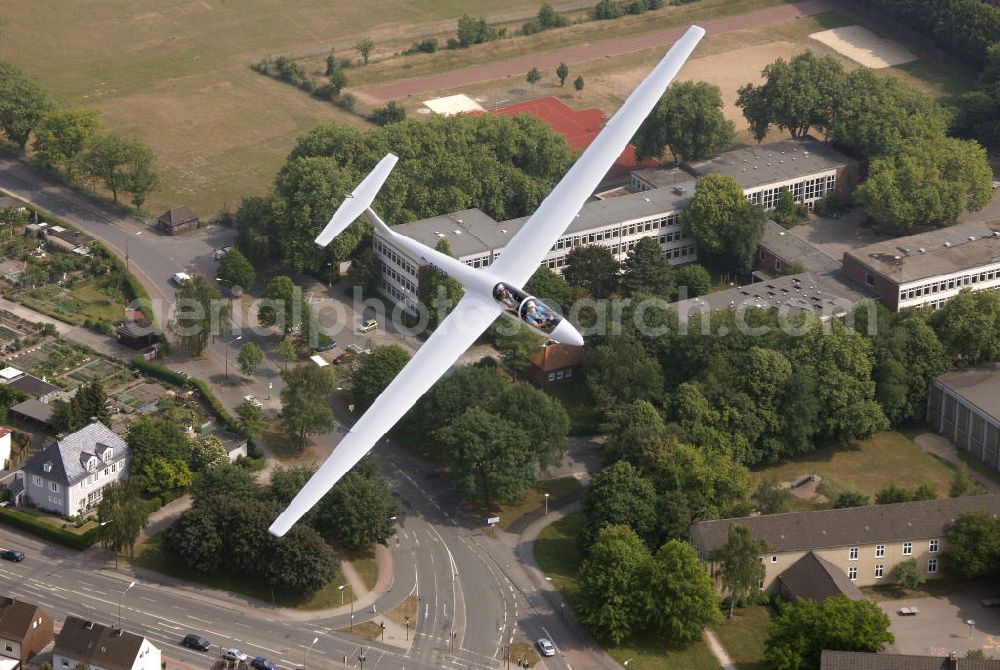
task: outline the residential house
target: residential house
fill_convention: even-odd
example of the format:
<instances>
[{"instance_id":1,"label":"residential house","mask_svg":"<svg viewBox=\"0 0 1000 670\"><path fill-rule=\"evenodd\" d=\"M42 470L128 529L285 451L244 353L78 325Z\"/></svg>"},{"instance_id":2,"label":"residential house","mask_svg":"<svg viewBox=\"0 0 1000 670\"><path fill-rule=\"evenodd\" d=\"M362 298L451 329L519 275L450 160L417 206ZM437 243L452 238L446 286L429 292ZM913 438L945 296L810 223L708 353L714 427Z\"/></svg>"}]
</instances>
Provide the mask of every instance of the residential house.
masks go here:
<instances>
[{"instance_id":1,"label":"residential house","mask_svg":"<svg viewBox=\"0 0 1000 670\"><path fill-rule=\"evenodd\" d=\"M982 510L1000 515L1000 495L972 496L850 508L788 513L698 522L691 527L691 539L701 558L711 563L712 554L726 544L730 525L748 526L754 539L765 541L770 548L761 558L767 570L761 588L767 591L780 590L779 577L810 552L843 572L855 586L873 585L889 581L893 569L901 562L914 559L924 578L934 578L940 575L940 555L947 548L946 536L954 521L961 514ZM712 563L710 567L714 575L716 566Z\"/></svg>"},{"instance_id":2,"label":"residential house","mask_svg":"<svg viewBox=\"0 0 1000 670\"><path fill-rule=\"evenodd\" d=\"M161 652L145 637L69 615L66 619L56 640L52 655L52 670L73 670L80 664L87 670L161 670Z\"/></svg>"},{"instance_id":3,"label":"residential house","mask_svg":"<svg viewBox=\"0 0 1000 670\"><path fill-rule=\"evenodd\" d=\"M972 659L960 658L954 653L946 657L890 654L849 651L836 651L824 650L821 654L820 670L1000 670L1000 660L986 659Z\"/></svg>"},{"instance_id":4,"label":"residential house","mask_svg":"<svg viewBox=\"0 0 1000 670\"><path fill-rule=\"evenodd\" d=\"M8 597L2 597L0 601L0 670L14 670L25 665L27 661L47 647L53 640L53 619L38 606Z\"/></svg>"},{"instance_id":5,"label":"residential house","mask_svg":"<svg viewBox=\"0 0 1000 670\"><path fill-rule=\"evenodd\" d=\"M1000 471L1000 363L994 362L946 372L934 379L929 390L927 417L928 422L935 430L953 441L960 448L995 471Z\"/></svg>"},{"instance_id":6,"label":"residential house","mask_svg":"<svg viewBox=\"0 0 1000 670\"><path fill-rule=\"evenodd\" d=\"M533 356L529 365L520 372L534 385L543 389L574 382L579 379L582 366L582 347L578 347L555 342L548 342Z\"/></svg>"},{"instance_id":7,"label":"residential house","mask_svg":"<svg viewBox=\"0 0 1000 670\"><path fill-rule=\"evenodd\" d=\"M42 402L47 403L61 395L62 391L59 387L39 378L13 367L7 367L0 370L0 384L6 384Z\"/></svg>"},{"instance_id":8,"label":"residential house","mask_svg":"<svg viewBox=\"0 0 1000 670\"><path fill-rule=\"evenodd\" d=\"M971 223L952 226L918 234L888 240L846 252L843 257L843 271L854 281L872 288L886 307L894 312L906 307L928 306L937 309L964 288L974 290L1000 290L1000 221L987 224Z\"/></svg>"},{"instance_id":9,"label":"residential house","mask_svg":"<svg viewBox=\"0 0 1000 670\"><path fill-rule=\"evenodd\" d=\"M173 236L197 228L199 223L199 217L192 211L188 208L183 206L169 210L159 217L158 223L165 234Z\"/></svg>"},{"instance_id":10,"label":"residential house","mask_svg":"<svg viewBox=\"0 0 1000 670\"><path fill-rule=\"evenodd\" d=\"M130 456L129 446L123 439L101 423L96 421L76 432L68 434L51 441L40 454L23 466L24 496L40 508L64 516L80 515L95 507L102 498L102 491L105 486L128 477L128 467Z\"/></svg>"}]
</instances>

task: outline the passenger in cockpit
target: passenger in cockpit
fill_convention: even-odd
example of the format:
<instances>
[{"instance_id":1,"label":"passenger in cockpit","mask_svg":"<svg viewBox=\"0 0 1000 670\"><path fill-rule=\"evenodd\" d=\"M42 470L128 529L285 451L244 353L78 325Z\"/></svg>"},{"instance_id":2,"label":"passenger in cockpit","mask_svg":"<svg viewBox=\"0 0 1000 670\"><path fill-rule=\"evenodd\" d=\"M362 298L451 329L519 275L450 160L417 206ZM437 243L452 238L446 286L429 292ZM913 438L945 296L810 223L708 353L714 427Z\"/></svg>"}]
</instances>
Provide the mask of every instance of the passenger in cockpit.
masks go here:
<instances>
[{"instance_id":1,"label":"passenger in cockpit","mask_svg":"<svg viewBox=\"0 0 1000 670\"><path fill-rule=\"evenodd\" d=\"M516 311L518 304L512 292L502 283L498 283L494 292L497 299L505 304L511 309Z\"/></svg>"},{"instance_id":2,"label":"passenger in cockpit","mask_svg":"<svg viewBox=\"0 0 1000 670\"><path fill-rule=\"evenodd\" d=\"M529 300L526 305L525 310L525 319L528 324L536 328L545 330L553 325L554 315L547 307L542 304L537 303L533 300Z\"/></svg>"}]
</instances>

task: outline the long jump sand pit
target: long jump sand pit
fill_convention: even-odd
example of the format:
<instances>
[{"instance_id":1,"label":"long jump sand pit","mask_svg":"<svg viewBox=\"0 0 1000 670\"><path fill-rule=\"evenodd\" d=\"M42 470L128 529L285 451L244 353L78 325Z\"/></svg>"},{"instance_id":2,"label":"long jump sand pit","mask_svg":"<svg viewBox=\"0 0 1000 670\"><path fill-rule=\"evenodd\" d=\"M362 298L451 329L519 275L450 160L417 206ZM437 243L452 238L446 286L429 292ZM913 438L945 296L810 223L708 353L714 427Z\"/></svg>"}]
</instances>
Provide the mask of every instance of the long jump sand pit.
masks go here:
<instances>
[{"instance_id":1,"label":"long jump sand pit","mask_svg":"<svg viewBox=\"0 0 1000 670\"><path fill-rule=\"evenodd\" d=\"M916 60L916 56L903 46L891 40L880 37L864 27L854 25L831 29L811 34L811 38L816 40L863 66L875 69L887 68Z\"/></svg>"}]
</instances>

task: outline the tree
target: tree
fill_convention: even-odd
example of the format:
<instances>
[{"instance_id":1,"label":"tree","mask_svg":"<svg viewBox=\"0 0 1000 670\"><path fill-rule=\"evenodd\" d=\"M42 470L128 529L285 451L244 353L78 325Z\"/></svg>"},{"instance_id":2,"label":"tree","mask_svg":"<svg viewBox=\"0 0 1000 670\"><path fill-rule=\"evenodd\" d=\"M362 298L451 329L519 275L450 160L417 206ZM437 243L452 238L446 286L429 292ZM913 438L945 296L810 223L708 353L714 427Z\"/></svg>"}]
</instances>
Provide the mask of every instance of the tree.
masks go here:
<instances>
[{"instance_id":1,"label":"tree","mask_svg":"<svg viewBox=\"0 0 1000 670\"><path fill-rule=\"evenodd\" d=\"M379 126L384 126L389 124L403 122L406 118L406 112L405 108L394 101L390 101L386 106L377 108L367 116L367 120Z\"/></svg>"},{"instance_id":2,"label":"tree","mask_svg":"<svg viewBox=\"0 0 1000 670\"><path fill-rule=\"evenodd\" d=\"M569 300L570 288L568 283L562 275L557 274L543 265L532 276L524 286L524 290L530 295L540 298L558 309L565 311L569 306Z\"/></svg>"},{"instance_id":3,"label":"tree","mask_svg":"<svg viewBox=\"0 0 1000 670\"><path fill-rule=\"evenodd\" d=\"M363 59L364 66L369 63L370 55L374 48L374 42L371 38L365 37L355 41L354 48Z\"/></svg>"},{"instance_id":4,"label":"tree","mask_svg":"<svg viewBox=\"0 0 1000 670\"><path fill-rule=\"evenodd\" d=\"M583 353L583 368L586 375L586 388L597 405L606 411L618 404L625 404L640 400L658 401L662 395L663 381L660 366L633 336L625 334L616 338L609 338L607 343L592 347L585 347Z\"/></svg>"},{"instance_id":5,"label":"tree","mask_svg":"<svg viewBox=\"0 0 1000 670\"><path fill-rule=\"evenodd\" d=\"M264 294L264 300L258 311L258 320L261 325L270 326L276 326L286 335L292 333L301 328L308 319L308 306L305 302L301 290L289 276L281 275L273 278L269 281Z\"/></svg>"},{"instance_id":6,"label":"tree","mask_svg":"<svg viewBox=\"0 0 1000 670\"><path fill-rule=\"evenodd\" d=\"M595 298L608 298L615 289L620 266L608 248L600 245L575 246L567 255L563 276L569 285L578 287L584 290Z\"/></svg>"},{"instance_id":7,"label":"tree","mask_svg":"<svg viewBox=\"0 0 1000 670\"><path fill-rule=\"evenodd\" d=\"M601 470L594 475L590 485L585 490L581 501L583 520L578 539L583 549L588 550L601 529L608 525L626 525L645 541L648 546L657 544L656 492L651 483L634 467L626 461L619 461Z\"/></svg>"},{"instance_id":8,"label":"tree","mask_svg":"<svg viewBox=\"0 0 1000 670\"><path fill-rule=\"evenodd\" d=\"M494 346L507 366L516 374L531 364L531 359L541 349L545 339L525 326L505 319L500 329L514 330L509 334L496 334L493 339Z\"/></svg>"},{"instance_id":9,"label":"tree","mask_svg":"<svg viewBox=\"0 0 1000 670\"><path fill-rule=\"evenodd\" d=\"M651 561L648 550L633 530L626 525L610 525L601 529L595 539L589 555L581 564L579 574L579 614L581 623L596 637L617 644L640 629L647 620L652 605L645 581Z\"/></svg>"},{"instance_id":10,"label":"tree","mask_svg":"<svg viewBox=\"0 0 1000 670\"><path fill-rule=\"evenodd\" d=\"M263 362L265 357L263 350L253 342L248 342L242 346L237 358L237 361L244 375L252 378Z\"/></svg>"},{"instance_id":11,"label":"tree","mask_svg":"<svg viewBox=\"0 0 1000 670\"><path fill-rule=\"evenodd\" d=\"M621 5L613 0L599 0L592 12L594 20L605 20L618 18L624 15L624 10Z\"/></svg>"},{"instance_id":12,"label":"tree","mask_svg":"<svg viewBox=\"0 0 1000 670\"><path fill-rule=\"evenodd\" d=\"M947 534L947 548L942 555L942 567L948 573L958 578L969 579L987 576L994 576L1000 568L1000 521L985 509L958 515Z\"/></svg>"},{"instance_id":13,"label":"tree","mask_svg":"<svg viewBox=\"0 0 1000 670\"><path fill-rule=\"evenodd\" d=\"M794 496L788 487L783 486L775 478L771 477L760 482L753 494L753 500L756 511L763 515L783 513L790 511L789 507Z\"/></svg>"},{"instance_id":14,"label":"tree","mask_svg":"<svg viewBox=\"0 0 1000 670\"><path fill-rule=\"evenodd\" d=\"M144 478L146 492L154 496L166 492L186 488L192 484L192 475L188 464L182 460L169 460L157 456L147 461L138 473Z\"/></svg>"},{"instance_id":15,"label":"tree","mask_svg":"<svg viewBox=\"0 0 1000 670\"><path fill-rule=\"evenodd\" d=\"M361 549L375 543L386 543L395 532L393 519L401 512L392 500L390 492L386 482L373 474L367 474L357 467L334 486L329 495L320 506L314 526L326 536L332 538L341 546L351 549Z\"/></svg>"},{"instance_id":16,"label":"tree","mask_svg":"<svg viewBox=\"0 0 1000 670\"><path fill-rule=\"evenodd\" d=\"M870 497L857 491L847 490L840 493L834 501L833 508L837 509L855 507L863 507L869 505L870 501Z\"/></svg>"},{"instance_id":17,"label":"tree","mask_svg":"<svg viewBox=\"0 0 1000 670\"><path fill-rule=\"evenodd\" d=\"M711 277L707 270L702 265L695 263L684 265L673 270L675 284L678 289L680 299L695 297L706 294L710 289L712 285ZM682 292L686 287L686 292Z\"/></svg>"},{"instance_id":18,"label":"tree","mask_svg":"<svg viewBox=\"0 0 1000 670\"><path fill-rule=\"evenodd\" d=\"M282 419L287 429L294 437L296 445L300 450L304 449L307 435L326 432L330 429L334 416L327 397L334 391L336 384L333 374L327 369L312 365L306 365L284 371L282 375L286 386L281 390L282 412Z\"/></svg>"},{"instance_id":19,"label":"tree","mask_svg":"<svg viewBox=\"0 0 1000 670\"><path fill-rule=\"evenodd\" d=\"M244 400L236 407L237 421L237 427L239 434L248 439L255 439L261 435L263 431L264 419L262 409L248 400Z\"/></svg>"},{"instance_id":20,"label":"tree","mask_svg":"<svg viewBox=\"0 0 1000 670\"><path fill-rule=\"evenodd\" d=\"M158 184L158 177L153 168L154 156L151 150L135 139L116 133L112 133L105 135L94 135L83 157L83 167L90 176L101 181L112 193L114 202L117 203L119 190L132 194L137 207L141 207L146 197Z\"/></svg>"},{"instance_id":21,"label":"tree","mask_svg":"<svg viewBox=\"0 0 1000 670\"><path fill-rule=\"evenodd\" d=\"M505 502L517 500L535 479L535 454L529 435L513 421L499 414L476 406L466 409L464 413L435 434L443 445L445 458L455 487L462 493L481 496L485 508L489 510L496 499Z\"/></svg>"},{"instance_id":22,"label":"tree","mask_svg":"<svg viewBox=\"0 0 1000 670\"><path fill-rule=\"evenodd\" d=\"M672 270L666 257L656 238L650 237L641 238L634 248L628 252L628 256L623 264L622 286L629 294L646 293L656 296L666 298L672 294L674 287Z\"/></svg>"},{"instance_id":23,"label":"tree","mask_svg":"<svg viewBox=\"0 0 1000 670\"><path fill-rule=\"evenodd\" d=\"M297 361L298 359L298 351L294 342L291 338L285 337L279 343L277 349L279 354L286 363L285 369L287 369L287 363Z\"/></svg>"},{"instance_id":24,"label":"tree","mask_svg":"<svg viewBox=\"0 0 1000 670\"><path fill-rule=\"evenodd\" d=\"M100 379L95 379L92 383L81 385L69 401L58 399L52 402L53 412L50 424L53 430L57 432L74 432L88 425L96 420L110 427L111 421L111 415L107 405L107 394Z\"/></svg>"},{"instance_id":25,"label":"tree","mask_svg":"<svg viewBox=\"0 0 1000 670\"><path fill-rule=\"evenodd\" d=\"M403 349L395 344L383 347L378 347L370 354L363 358L352 374L352 384L351 397L359 412L366 410L403 368L409 360L410 355Z\"/></svg>"},{"instance_id":26,"label":"tree","mask_svg":"<svg viewBox=\"0 0 1000 670\"><path fill-rule=\"evenodd\" d=\"M202 354L210 338L227 332L231 310L231 305L226 301L221 300L221 295L208 281L203 275L196 274L179 287L176 292L176 307L173 330L178 339L194 358Z\"/></svg>"},{"instance_id":27,"label":"tree","mask_svg":"<svg viewBox=\"0 0 1000 670\"><path fill-rule=\"evenodd\" d=\"M484 18L477 19L467 15L463 15L458 19L457 30L457 36L458 42L461 47L466 47L495 39L496 31L492 30Z\"/></svg>"},{"instance_id":28,"label":"tree","mask_svg":"<svg viewBox=\"0 0 1000 670\"><path fill-rule=\"evenodd\" d=\"M527 73L526 78L527 82L533 87L541 78L541 74L537 67L534 67Z\"/></svg>"},{"instance_id":29,"label":"tree","mask_svg":"<svg viewBox=\"0 0 1000 670\"><path fill-rule=\"evenodd\" d=\"M565 63L561 63L556 69L556 74L560 81L560 87L563 87L567 78L569 74L569 68Z\"/></svg>"},{"instance_id":30,"label":"tree","mask_svg":"<svg viewBox=\"0 0 1000 670\"><path fill-rule=\"evenodd\" d=\"M294 527L283 538L277 538L268 554L270 560L262 562L263 579L274 588L300 594L310 594L323 588L335 578L337 562L329 546L314 529L300 524Z\"/></svg>"},{"instance_id":31,"label":"tree","mask_svg":"<svg viewBox=\"0 0 1000 670\"><path fill-rule=\"evenodd\" d=\"M126 165L126 172L123 190L132 195L132 204L140 211L149 194L159 186L160 180L159 175L154 169L155 156L151 149L135 141L130 148Z\"/></svg>"},{"instance_id":32,"label":"tree","mask_svg":"<svg viewBox=\"0 0 1000 670\"><path fill-rule=\"evenodd\" d=\"M666 635L668 639L689 642L701 637L703 629L721 623L717 597L710 577L694 549L688 542L672 539L661 547L653 558L648 582L649 596L654 606L650 608L650 620L655 629Z\"/></svg>"},{"instance_id":33,"label":"tree","mask_svg":"<svg viewBox=\"0 0 1000 670\"><path fill-rule=\"evenodd\" d=\"M36 158L45 165L52 168L62 168L67 176L72 179L75 166L83 155L89 143L98 131L100 124L99 117L94 110L78 108L52 111L44 117L34 131L33 151Z\"/></svg>"},{"instance_id":34,"label":"tree","mask_svg":"<svg viewBox=\"0 0 1000 670\"><path fill-rule=\"evenodd\" d=\"M954 361L960 361L964 364L971 365L984 361L1000 359L1000 294L994 291L981 291L973 292L966 288L945 303L941 309L934 312L929 318L929 323L936 332L948 355Z\"/></svg>"},{"instance_id":35,"label":"tree","mask_svg":"<svg viewBox=\"0 0 1000 670\"><path fill-rule=\"evenodd\" d=\"M899 563L892 570L891 577L896 584L898 584L904 588L912 590L917 588L923 584L925 580L915 560L910 558Z\"/></svg>"},{"instance_id":36,"label":"tree","mask_svg":"<svg viewBox=\"0 0 1000 670\"><path fill-rule=\"evenodd\" d=\"M222 256L219 264L217 274L218 278L232 286L238 286L245 289L254 285L256 278L256 273L253 265L242 252L237 249L231 249Z\"/></svg>"},{"instance_id":37,"label":"tree","mask_svg":"<svg viewBox=\"0 0 1000 670\"><path fill-rule=\"evenodd\" d=\"M760 557L770 549L765 541L753 539L750 529L745 526L730 524L727 542L712 559L720 563L720 574L723 587L728 593L730 602L729 615L731 619L737 599L749 598L758 592L766 574L766 569Z\"/></svg>"},{"instance_id":38,"label":"tree","mask_svg":"<svg viewBox=\"0 0 1000 670\"><path fill-rule=\"evenodd\" d=\"M799 598L783 607L772 621L765 646L765 657L768 667L780 670L819 669L822 650L875 652L894 641L894 636L888 631L890 622L887 615L875 604L867 600L853 601L843 594L827 598L820 603Z\"/></svg>"},{"instance_id":39,"label":"tree","mask_svg":"<svg viewBox=\"0 0 1000 670\"><path fill-rule=\"evenodd\" d=\"M673 160L691 161L720 153L729 149L733 143L735 132L733 123L724 117L720 88L706 82L685 81L672 84L663 95L652 113L643 123L633 140L638 159L657 158L662 155L665 148L670 150Z\"/></svg>"},{"instance_id":40,"label":"tree","mask_svg":"<svg viewBox=\"0 0 1000 670\"><path fill-rule=\"evenodd\" d=\"M14 65L6 61L0 61L0 131L24 151L31 132L53 107L50 95L39 83L27 77Z\"/></svg>"},{"instance_id":41,"label":"tree","mask_svg":"<svg viewBox=\"0 0 1000 670\"><path fill-rule=\"evenodd\" d=\"M787 62L780 58L764 68L763 75L765 82L758 86L747 84L739 89L737 102L750 124L750 130L758 142L764 139L770 125L789 131L792 137L804 137L813 127L823 132L829 127L845 81L842 65L832 56L817 57L808 49Z\"/></svg>"},{"instance_id":42,"label":"tree","mask_svg":"<svg viewBox=\"0 0 1000 670\"><path fill-rule=\"evenodd\" d=\"M222 463L210 469L198 473L192 487L192 495L196 504L202 503L215 496L224 496L240 500L254 501L262 497L262 488L256 481L256 474L245 468L233 463Z\"/></svg>"},{"instance_id":43,"label":"tree","mask_svg":"<svg viewBox=\"0 0 1000 670\"><path fill-rule=\"evenodd\" d=\"M130 467L133 473L141 473L150 462L157 458L172 463L182 463L186 465L190 451L189 440L181 424L163 417L142 417L130 424L125 437L131 451L131 460Z\"/></svg>"},{"instance_id":44,"label":"tree","mask_svg":"<svg viewBox=\"0 0 1000 670\"><path fill-rule=\"evenodd\" d=\"M428 393L419 399L414 407L406 416L406 424L412 434L426 436L443 427L470 407L477 405L488 407L496 406L509 387L509 382L497 367L474 366L460 366L437 382Z\"/></svg>"},{"instance_id":45,"label":"tree","mask_svg":"<svg viewBox=\"0 0 1000 670\"><path fill-rule=\"evenodd\" d=\"M207 505L196 504L183 512L179 518L164 531L164 545L169 552L180 559L183 564L204 574L214 574L219 571L223 560L223 538L216 524L216 513Z\"/></svg>"},{"instance_id":46,"label":"tree","mask_svg":"<svg viewBox=\"0 0 1000 670\"><path fill-rule=\"evenodd\" d=\"M149 510L139 496L140 492L138 482L132 478L114 482L103 488L101 501L98 505L98 518L101 543L104 548L117 554L127 550L130 557L134 556L134 545L142 530L148 524Z\"/></svg>"},{"instance_id":47,"label":"tree","mask_svg":"<svg viewBox=\"0 0 1000 670\"><path fill-rule=\"evenodd\" d=\"M727 258L739 266L741 271L746 272L755 252L757 243L763 233L765 217L759 207L747 201L740 186L733 178L712 173L697 182L694 195L679 217L685 231L697 241L701 250L708 254Z\"/></svg>"},{"instance_id":48,"label":"tree","mask_svg":"<svg viewBox=\"0 0 1000 670\"><path fill-rule=\"evenodd\" d=\"M577 77L574 81L574 88L578 93L583 91L585 84L584 77L583 79L582 75Z\"/></svg>"},{"instance_id":49,"label":"tree","mask_svg":"<svg viewBox=\"0 0 1000 670\"><path fill-rule=\"evenodd\" d=\"M220 440L212 435L208 435L192 441L190 445L190 453L188 462L190 470L194 472L202 472L230 462L229 456Z\"/></svg>"},{"instance_id":50,"label":"tree","mask_svg":"<svg viewBox=\"0 0 1000 670\"><path fill-rule=\"evenodd\" d=\"M919 139L907 143L894 153L873 159L870 164L868 176L855 192L856 200L864 205L873 219L887 228L905 232L921 225L952 225L963 212L980 210L992 197L992 171L987 161L985 150L975 141L941 137L932 139Z\"/></svg>"},{"instance_id":51,"label":"tree","mask_svg":"<svg viewBox=\"0 0 1000 670\"><path fill-rule=\"evenodd\" d=\"M465 293L461 284L443 271L429 264L419 268L418 295L420 302L428 309L428 329L432 330L437 328L461 299Z\"/></svg>"},{"instance_id":52,"label":"tree","mask_svg":"<svg viewBox=\"0 0 1000 670\"><path fill-rule=\"evenodd\" d=\"M927 500L933 500L938 498L937 491L927 483L924 483L917 487L912 494L912 500L916 501Z\"/></svg>"}]
</instances>

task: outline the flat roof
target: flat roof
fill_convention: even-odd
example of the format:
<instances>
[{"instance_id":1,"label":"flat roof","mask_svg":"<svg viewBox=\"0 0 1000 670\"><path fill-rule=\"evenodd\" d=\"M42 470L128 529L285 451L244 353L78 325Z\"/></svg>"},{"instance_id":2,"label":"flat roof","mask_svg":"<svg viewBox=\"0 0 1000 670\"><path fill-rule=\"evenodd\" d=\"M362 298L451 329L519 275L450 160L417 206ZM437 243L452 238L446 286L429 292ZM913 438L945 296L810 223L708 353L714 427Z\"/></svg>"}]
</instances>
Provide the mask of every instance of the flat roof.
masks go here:
<instances>
[{"instance_id":1,"label":"flat roof","mask_svg":"<svg viewBox=\"0 0 1000 670\"><path fill-rule=\"evenodd\" d=\"M678 167L649 167L633 170L632 175L655 188L666 188L671 187L677 184L683 184L691 181L691 174Z\"/></svg>"},{"instance_id":2,"label":"flat roof","mask_svg":"<svg viewBox=\"0 0 1000 670\"><path fill-rule=\"evenodd\" d=\"M979 408L987 414L1000 421L1000 363L992 362L958 370L948 371L938 376L935 381Z\"/></svg>"},{"instance_id":3,"label":"flat roof","mask_svg":"<svg viewBox=\"0 0 1000 670\"><path fill-rule=\"evenodd\" d=\"M870 269L899 284L950 274L983 266L1000 261L1000 220L988 223L975 223L961 224L909 236L891 239L847 252L853 258Z\"/></svg>"},{"instance_id":4,"label":"flat roof","mask_svg":"<svg viewBox=\"0 0 1000 670\"><path fill-rule=\"evenodd\" d=\"M6 367L0 370L0 377L7 380L11 380L16 378L25 373L22 372L22 371L13 367Z\"/></svg>"},{"instance_id":5,"label":"flat roof","mask_svg":"<svg viewBox=\"0 0 1000 670\"><path fill-rule=\"evenodd\" d=\"M681 164L683 168L698 178L713 173L733 177L745 190L772 183L778 183L827 171L841 167L857 165L857 161L810 136L801 138L789 139L769 144L739 148L709 159Z\"/></svg>"},{"instance_id":6,"label":"flat roof","mask_svg":"<svg viewBox=\"0 0 1000 670\"><path fill-rule=\"evenodd\" d=\"M474 208L394 226L393 230L434 249L441 239L447 240L454 256L460 259L502 249L527 221L529 216L498 222L477 208ZM604 200L586 202L563 235L570 235L590 231L632 220L680 210L686 205L694 189L694 181L688 181L686 192L680 194L669 188L651 190Z\"/></svg>"},{"instance_id":7,"label":"flat roof","mask_svg":"<svg viewBox=\"0 0 1000 670\"><path fill-rule=\"evenodd\" d=\"M839 272L824 274L807 272L779 277L679 301L669 305L678 312L679 319L685 321L692 315L706 312L751 307L778 309L784 308L790 316L809 311L821 317L843 316L858 302L867 297L874 297L861 292Z\"/></svg>"},{"instance_id":8,"label":"flat roof","mask_svg":"<svg viewBox=\"0 0 1000 670\"><path fill-rule=\"evenodd\" d=\"M764 232L758 245L788 263L800 263L804 271L819 273L825 273L834 272L841 269L841 262L815 247L807 241L795 235L794 229L788 230L770 219L766 224Z\"/></svg>"},{"instance_id":9,"label":"flat roof","mask_svg":"<svg viewBox=\"0 0 1000 670\"><path fill-rule=\"evenodd\" d=\"M38 421L44 423L48 423L53 413L54 409L52 405L41 402L33 397L15 405L10 408L12 412Z\"/></svg>"}]
</instances>

